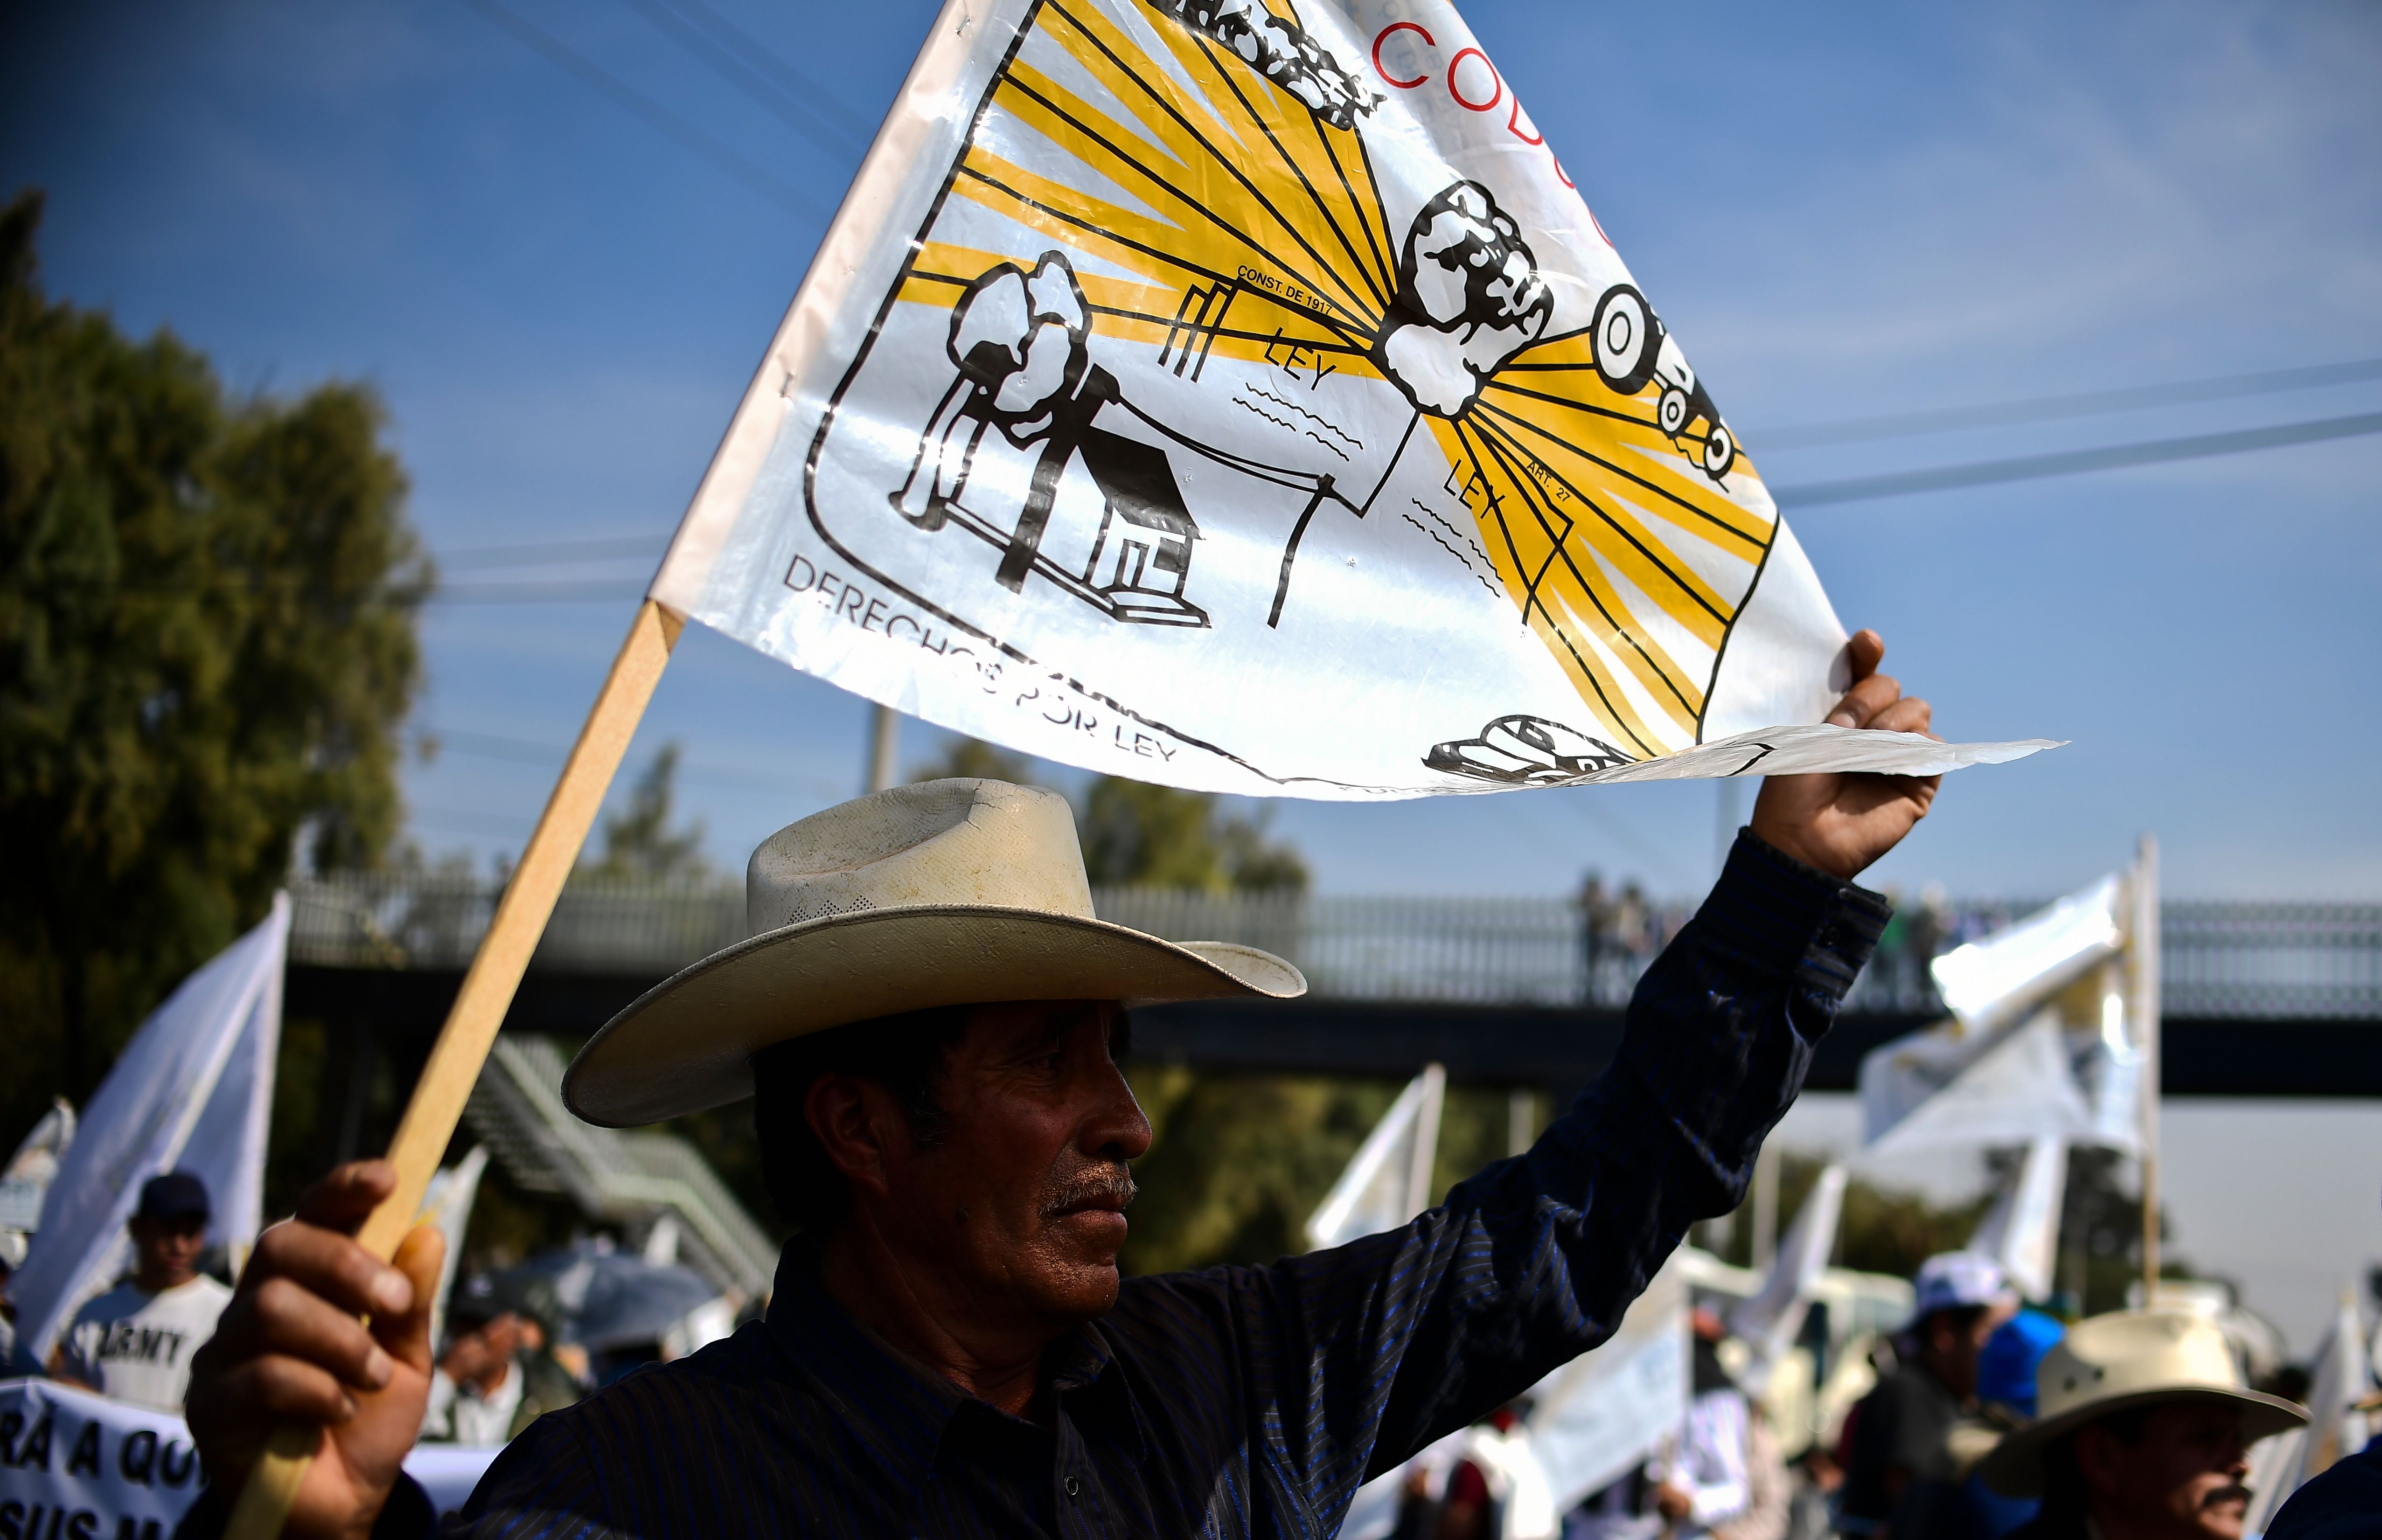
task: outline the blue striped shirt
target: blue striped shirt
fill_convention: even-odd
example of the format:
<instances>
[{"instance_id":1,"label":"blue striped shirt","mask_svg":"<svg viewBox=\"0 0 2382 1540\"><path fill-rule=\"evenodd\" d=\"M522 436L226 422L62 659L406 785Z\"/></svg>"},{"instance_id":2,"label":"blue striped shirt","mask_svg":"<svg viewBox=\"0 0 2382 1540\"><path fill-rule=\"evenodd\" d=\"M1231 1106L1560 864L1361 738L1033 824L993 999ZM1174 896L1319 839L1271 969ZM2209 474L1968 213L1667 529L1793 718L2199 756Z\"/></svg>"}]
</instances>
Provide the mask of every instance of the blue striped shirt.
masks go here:
<instances>
[{"instance_id":1,"label":"blue striped shirt","mask_svg":"<svg viewBox=\"0 0 2382 1540\"><path fill-rule=\"evenodd\" d=\"M1499 1406L1602 1339L1694 1220L1730 1212L1741 1199L1760 1143L1797 1094L1813 1049L1887 917L1877 896L1825 878L1742 835L1713 895L1640 984L1615 1062L1525 1155L1490 1166L1406 1228L1275 1264L1126 1279L1114 1311L1054 1345L1045 1360L1045 1424L1011 1417L906 1361L859 1327L797 1265L781 1265L768 1317L683 1361L641 1372L571 1409L543 1416L503 1453L448 1531L479 1540L715 1540L723 1536L1332 1536L1359 1483Z\"/></svg>"}]
</instances>

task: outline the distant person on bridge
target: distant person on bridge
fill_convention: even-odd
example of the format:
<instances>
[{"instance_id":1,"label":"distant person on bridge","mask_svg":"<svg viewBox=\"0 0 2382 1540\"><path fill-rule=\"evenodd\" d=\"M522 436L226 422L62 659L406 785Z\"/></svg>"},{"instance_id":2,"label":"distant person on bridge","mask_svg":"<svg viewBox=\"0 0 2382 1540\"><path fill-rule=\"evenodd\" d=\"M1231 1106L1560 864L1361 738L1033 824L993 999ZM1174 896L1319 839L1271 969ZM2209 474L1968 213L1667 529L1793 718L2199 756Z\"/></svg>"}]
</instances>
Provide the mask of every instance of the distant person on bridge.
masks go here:
<instances>
[{"instance_id":1,"label":"distant person on bridge","mask_svg":"<svg viewBox=\"0 0 2382 1540\"><path fill-rule=\"evenodd\" d=\"M1243 946L1169 943L1095 920L1068 804L1055 794L989 781L943 780L887 790L796 823L762 845L748 872L750 938L653 989L588 1043L564 1081L568 1102L591 1121L632 1125L755 1095L755 1125L772 1194L794 1228L767 1317L684 1360L640 1372L531 1426L502 1453L452 1527L478 1537L1333 1534L1357 1485L1488 1413L1612 1333L1628 1303L1696 1220L1731 1212L1888 914L1884 900L1851 882L1927 813L1936 781L1837 774L1769 779L1712 896L1637 988L1613 1065L1526 1155L1491 1166L1405 1228L1269 1265L1121 1279L1116 1262L1149 1128L1121 1071L1131 1006L1200 997L1295 996L1305 983L1289 964ZM432 1522L426 1499L399 1469L422 1423L431 1366L425 1305L440 1263L436 1231L417 1230L386 1267L348 1239L394 1180L383 1163L336 1170L264 1238L193 1384L190 1419L211 1481L182 1533L215 1535L275 1419L300 1416L325 1428L289 1525L291 1536L415 1540ZM1853 686L1829 719L1851 727L1924 732L1930 709L1875 671L1884 645L1865 631L1851 643Z\"/></svg>"}]
</instances>

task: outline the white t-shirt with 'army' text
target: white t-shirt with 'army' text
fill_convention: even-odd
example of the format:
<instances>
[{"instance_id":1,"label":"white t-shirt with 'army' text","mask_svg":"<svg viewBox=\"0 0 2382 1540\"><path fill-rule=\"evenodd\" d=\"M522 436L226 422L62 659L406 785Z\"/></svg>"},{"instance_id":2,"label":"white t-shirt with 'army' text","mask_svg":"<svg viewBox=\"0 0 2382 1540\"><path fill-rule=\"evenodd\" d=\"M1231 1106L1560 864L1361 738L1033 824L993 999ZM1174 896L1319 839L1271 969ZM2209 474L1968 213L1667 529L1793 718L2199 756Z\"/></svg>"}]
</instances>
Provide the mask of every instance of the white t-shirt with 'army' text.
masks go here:
<instances>
[{"instance_id":1,"label":"white t-shirt with 'army' text","mask_svg":"<svg viewBox=\"0 0 2382 1540\"><path fill-rule=\"evenodd\" d=\"M191 1355L214 1334L218 1318L232 1297L230 1289L202 1274L187 1283L152 1295L129 1281L83 1305L60 1344L63 1374L116 1399L178 1413L185 1399Z\"/></svg>"}]
</instances>

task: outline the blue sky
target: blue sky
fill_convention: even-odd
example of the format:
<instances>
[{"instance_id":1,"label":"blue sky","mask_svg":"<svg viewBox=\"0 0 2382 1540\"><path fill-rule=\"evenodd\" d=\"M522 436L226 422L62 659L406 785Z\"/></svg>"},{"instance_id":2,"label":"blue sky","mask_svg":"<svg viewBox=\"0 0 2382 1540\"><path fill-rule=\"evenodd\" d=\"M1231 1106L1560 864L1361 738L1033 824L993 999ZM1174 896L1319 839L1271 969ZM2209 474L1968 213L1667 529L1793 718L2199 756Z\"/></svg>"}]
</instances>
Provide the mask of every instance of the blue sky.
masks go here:
<instances>
[{"instance_id":1,"label":"blue sky","mask_svg":"<svg viewBox=\"0 0 2382 1540\"><path fill-rule=\"evenodd\" d=\"M1648 7L1478 1L1467 16L1692 357L1773 485L2382 409L2382 381L2026 425L1807 448L1765 448L1799 423L2382 357L2382 13L2361 4ZM413 485L411 515L437 551L608 535L667 538L858 156L798 135L671 42L632 0L517 0L517 12L777 180L756 191L458 0L156 6L95 0L71 7L12 7L0 41L0 185L47 187L46 283L140 332L170 324L249 390L362 377L383 392ZM2374 516L2382 437L1802 511L1794 519L1843 617L1888 636L1891 668L1935 701L1947 736L2069 738L2058 752L1954 776L1934 817L1878 874L1970 893L2046 894L2119 863L2143 828L2164 838L2171 893L2284 897L2382 895L2382 818L2373 796L2382 525ZM616 579L599 602L437 604L424 624L429 677L418 721L448 748L406 774L416 837L428 851L518 849L622 629L648 557L537 572L450 564L453 582ZM1590 865L1683 895L1710 875L1721 793L1697 785L1615 788L1366 807L1283 801L1273 813L1330 891L1559 892ZM672 737L687 745L687 799L728 869L766 832L856 788L864 706L713 635L682 643L631 760ZM830 93L829 114L870 125L892 97L931 6L713 3ZM921 758L939 736L912 726L904 751Z\"/></svg>"}]
</instances>

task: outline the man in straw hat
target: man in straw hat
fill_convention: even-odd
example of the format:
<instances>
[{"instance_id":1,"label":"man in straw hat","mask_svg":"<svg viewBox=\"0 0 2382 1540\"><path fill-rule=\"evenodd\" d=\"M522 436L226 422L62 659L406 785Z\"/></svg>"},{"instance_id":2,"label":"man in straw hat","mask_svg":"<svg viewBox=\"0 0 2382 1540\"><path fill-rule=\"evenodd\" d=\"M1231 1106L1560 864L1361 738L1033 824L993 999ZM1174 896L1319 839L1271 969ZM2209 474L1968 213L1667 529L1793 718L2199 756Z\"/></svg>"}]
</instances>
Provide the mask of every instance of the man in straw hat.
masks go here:
<instances>
[{"instance_id":1,"label":"man in straw hat","mask_svg":"<svg viewBox=\"0 0 2382 1540\"><path fill-rule=\"evenodd\" d=\"M624 1127L749 1096L771 1194L794 1229L766 1318L685 1360L640 1373L529 1428L493 1466L459 1522L482 1536L1332 1534L1358 1484L1480 1418L1603 1338L1693 1221L1730 1211L1886 918L1885 902L1849 879L1899 841L1931 805L1934 781L1828 775L1769 779L1711 898L1638 988L1615 1061L1526 1155L1493 1165L1403 1228L1273 1265L1120 1280L1116 1261L1148 1127L1120 1070L1130 1007L1166 1001L1297 996L1305 982L1289 963L1243 946L1175 945L1095 919L1068 805L1054 794L988 781L937 781L877 794L792 825L759 848L747 876L750 937L653 989L589 1041L565 1077L565 1098L587 1120ZM437 1266L436 1232L417 1231L385 1267L348 1239L393 1179L370 1161L338 1169L261 1241L221 1332L203 1354L190 1412L212 1483L184 1533L214 1533L275 1418L301 1416L325 1427L290 1522L304 1536L418 1535L429 1512L399 1464L421 1422L429 1363L424 1305ZM1874 669L1884 647L1866 631L1851 646L1854 684L1830 718L1841 725L1924 732L1930 711Z\"/></svg>"},{"instance_id":2,"label":"man in straw hat","mask_svg":"<svg viewBox=\"0 0 2382 1540\"><path fill-rule=\"evenodd\" d=\"M1985 1483L2010 1497L2041 1497L2042 1511L2015 1540L2240 1540L2249 1498L2245 1450L2260 1438L2305 1424L2309 1413L2294 1402L2247 1389L2221 1328L2204 1317L2179 1310L2121 1312L2081 1321L2044 1355L2037 1370L2038 1421L2006 1437L1978 1467Z\"/></svg>"}]
</instances>

